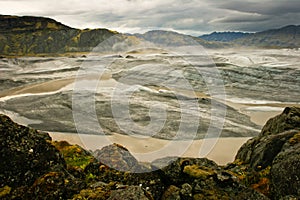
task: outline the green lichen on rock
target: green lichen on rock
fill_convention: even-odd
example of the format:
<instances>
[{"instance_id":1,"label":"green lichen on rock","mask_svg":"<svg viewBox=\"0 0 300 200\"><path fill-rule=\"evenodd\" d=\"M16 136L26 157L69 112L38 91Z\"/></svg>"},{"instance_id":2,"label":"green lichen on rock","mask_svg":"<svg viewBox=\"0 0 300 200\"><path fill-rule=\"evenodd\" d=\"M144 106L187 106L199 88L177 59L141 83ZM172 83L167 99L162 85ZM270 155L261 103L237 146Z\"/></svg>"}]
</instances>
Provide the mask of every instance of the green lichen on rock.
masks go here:
<instances>
[{"instance_id":1,"label":"green lichen on rock","mask_svg":"<svg viewBox=\"0 0 300 200\"><path fill-rule=\"evenodd\" d=\"M57 149L48 142L52 138L46 133L40 132L36 130L16 124L8 117L0 114L0 158L1 162L0 169L1 176L0 177L0 187L5 186L2 184L8 185L11 187L15 187L27 184L32 184L37 178L53 168L59 166L65 166L65 162Z\"/></svg>"},{"instance_id":2,"label":"green lichen on rock","mask_svg":"<svg viewBox=\"0 0 300 200\"><path fill-rule=\"evenodd\" d=\"M2 198L10 194L11 190L11 187L10 187L6 185L7 186L5 186L1 188L0 189L0 198Z\"/></svg>"},{"instance_id":3,"label":"green lichen on rock","mask_svg":"<svg viewBox=\"0 0 300 200\"><path fill-rule=\"evenodd\" d=\"M300 142L300 108L296 107L287 107L281 114L269 120L263 128L260 135L250 140L241 147L236 157L236 161L229 167L231 171L238 174L241 181L246 185L274 199L280 199L290 195L294 197L300 198L300 193L299 189L300 181Z\"/></svg>"},{"instance_id":4,"label":"green lichen on rock","mask_svg":"<svg viewBox=\"0 0 300 200\"><path fill-rule=\"evenodd\" d=\"M291 145L295 145L299 143L300 143L300 132L296 134L291 138L290 137L289 142Z\"/></svg>"},{"instance_id":5,"label":"green lichen on rock","mask_svg":"<svg viewBox=\"0 0 300 200\"><path fill-rule=\"evenodd\" d=\"M91 200L95 199L96 200L105 200L110 197L110 193L109 189L108 191L103 190L103 188L99 187L97 188L93 188L85 189L81 190L79 194L76 194L73 198L73 200Z\"/></svg>"},{"instance_id":6,"label":"green lichen on rock","mask_svg":"<svg viewBox=\"0 0 300 200\"><path fill-rule=\"evenodd\" d=\"M176 199L176 200L181 198L180 195L180 188L177 187L173 185L170 185L164 192L162 196L162 200L167 200Z\"/></svg>"},{"instance_id":7,"label":"green lichen on rock","mask_svg":"<svg viewBox=\"0 0 300 200\"><path fill-rule=\"evenodd\" d=\"M184 173L189 175L190 176L194 178L201 179L206 179L211 176L216 172L210 168L206 167L202 167L195 165L187 165L189 166L185 166L183 170Z\"/></svg>"},{"instance_id":8,"label":"green lichen on rock","mask_svg":"<svg viewBox=\"0 0 300 200\"><path fill-rule=\"evenodd\" d=\"M64 159L69 167L80 167L81 169L85 169L86 166L95 161L95 159L91 154L91 153L85 150L81 147L78 145L72 145L65 141L55 141L51 143L60 151L60 152L63 156Z\"/></svg>"},{"instance_id":9,"label":"green lichen on rock","mask_svg":"<svg viewBox=\"0 0 300 200\"><path fill-rule=\"evenodd\" d=\"M214 162L205 158L187 158L173 157L161 158L147 164L140 163L125 147L117 144L110 145L94 152L93 154L77 145L72 145L64 141L60 142L52 142L48 134L16 124L4 115L0 115L0 156L1 160L0 171L0 199L7 199L49 199L143 199L147 200L160 199L244 199L257 200L299 198L300 155L299 130L290 130L272 135L262 135L249 141L240 149L236 161L225 166L219 166ZM142 173L133 173L132 170L136 170L145 171ZM113 167L121 167L121 172ZM290 113L284 114L291 117ZM293 112L295 117L297 113Z\"/></svg>"}]
</instances>

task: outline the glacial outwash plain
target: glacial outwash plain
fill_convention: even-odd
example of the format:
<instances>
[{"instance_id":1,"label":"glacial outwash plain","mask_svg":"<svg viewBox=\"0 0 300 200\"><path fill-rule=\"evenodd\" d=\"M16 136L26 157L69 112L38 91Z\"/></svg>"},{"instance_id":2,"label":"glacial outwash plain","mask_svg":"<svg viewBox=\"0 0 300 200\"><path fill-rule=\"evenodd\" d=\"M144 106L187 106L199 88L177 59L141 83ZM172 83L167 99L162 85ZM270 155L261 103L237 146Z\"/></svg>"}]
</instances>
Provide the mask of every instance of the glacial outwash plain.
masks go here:
<instances>
[{"instance_id":1,"label":"glacial outwash plain","mask_svg":"<svg viewBox=\"0 0 300 200\"><path fill-rule=\"evenodd\" d=\"M264 199L287 200L300 199L300 30L300 26L291 25L255 33L217 33L196 37L169 31L155 30L140 34L128 34L106 29L75 29L49 18L37 17L0 15L0 199L164 199Z\"/></svg>"}]
</instances>

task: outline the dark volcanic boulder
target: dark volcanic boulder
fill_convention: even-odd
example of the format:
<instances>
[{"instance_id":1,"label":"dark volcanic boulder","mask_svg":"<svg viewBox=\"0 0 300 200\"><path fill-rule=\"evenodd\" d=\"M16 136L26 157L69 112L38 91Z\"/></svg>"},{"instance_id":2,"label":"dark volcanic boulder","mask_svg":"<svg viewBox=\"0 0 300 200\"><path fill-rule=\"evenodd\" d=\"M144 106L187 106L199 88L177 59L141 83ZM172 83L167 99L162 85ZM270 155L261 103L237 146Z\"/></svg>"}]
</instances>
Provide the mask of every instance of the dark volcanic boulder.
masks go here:
<instances>
[{"instance_id":1,"label":"dark volcanic boulder","mask_svg":"<svg viewBox=\"0 0 300 200\"><path fill-rule=\"evenodd\" d=\"M205 158L184 158L168 157L153 161L152 165L155 168L162 168L159 170L161 173L163 183L169 186L163 195L163 199L200 199L198 200L215 199L268 199L268 198L252 189L244 186L238 181L238 178L228 171L223 169L212 161Z\"/></svg>"},{"instance_id":2,"label":"dark volcanic boulder","mask_svg":"<svg viewBox=\"0 0 300 200\"><path fill-rule=\"evenodd\" d=\"M187 158L171 157L168 157L159 159L153 161L152 164L153 169L160 169L160 170L165 178L163 179L168 182L166 183L169 184L182 184L189 180L191 175L192 178L194 176L200 178L204 178L202 179L208 178L213 175L218 167L218 165L214 162L205 158Z\"/></svg>"},{"instance_id":3,"label":"dark volcanic boulder","mask_svg":"<svg viewBox=\"0 0 300 200\"><path fill-rule=\"evenodd\" d=\"M164 200L179 200L181 199L180 194L180 188L177 187L173 185L171 185L164 193L161 199Z\"/></svg>"},{"instance_id":4,"label":"dark volcanic boulder","mask_svg":"<svg viewBox=\"0 0 300 200\"><path fill-rule=\"evenodd\" d=\"M5 186L16 187L24 185L31 185L40 176L49 171L56 166L64 167L65 163L58 151L50 143L51 138L47 133L43 133L14 123L11 119L4 115L0 115L0 158L1 162L0 169L0 188Z\"/></svg>"},{"instance_id":5,"label":"dark volcanic boulder","mask_svg":"<svg viewBox=\"0 0 300 200\"><path fill-rule=\"evenodd\" d=\"M63 170L56 170L45 174L37 179L34 183L23 197L23 199L33 199L33 195L36 199L42 199L46 200L51 199L68 199L71 197L80 190L85 187L86 187L86 185L82 180L78 179L76 179L71 176Z\"/></svg>"},{"instance_id":6,"label":"dark volcanic boulder","mask_svg":"<svg viewBox=\"0 0 300 200\"><path fill-rule=\"evenodd\" d=\"M236 158L244 163L249 164L253 169L258 170L264 169L269 166L273 164L272 163L277 154L282 151L283 145L291 138L296 134L299 132L295 130L291 130L275 135L269 135L267 136L254 138L246 142L239 150L236 156Z\"/></svg>"},{"instance_id":7,"label":"dark volcanic boulder","mask_svg":"<svg viewBox=\"0 0 300 200\"><path fill-rule=\"evenodd\" d=\"M277 155L273 162L271 170L271 191L274 199L278 199L287 195L293 195L298 198L300 198L300 132L299 132L288 140L284 146L282 151Z\"/></svg>"},{"instance_id":8,"label":"dark volcanic boulder","mask_svg":"<svg viewBox=\"0 0 300 200\"><path fill-rule=\"evenodd\" d=\"M152 200L152 197L150 196L147 197L145 194L145 192L141 187L137 186L127 186L123 188L125 189L112 190L111 193L110 198L109 196L108 200L119 200L123 199L138 200Z\"/></svg>"},{"instance_id":9,"label":"dark volcanic boulder","mask_svg":"<svg viewBox=\"0 0 300 200\"><path fill-rule=\"evenodd\" d=\"M100 180L107 182L115 181L129 186L138 186L150 193L155 199L160 198L165 188L164 184L162 183L160 175L157 171L153 171L149 166L141 164L136 159L126 148L120 145L116 144L112 144L94 152L95 158L100 162L95 164L92 163L86 167L85 171L88 173L92 173L98 176Z\"/></svg>"},{"instance_id":10,"label":"dark volcanic boulder","mask_svg":"<svg viewBox=\"0 0 300 200\"><path fill-rule=\"evenodd\" d=\"M288 130L295 129L300 130L300 108L298 107L288 107L284 109L284 110L281 114L275 117L270 119L262 129L260 136L272 135L280 133Z\"/></svg>"},{"instance_id":11,"label":"dark volcanic boulder","mask_svg":"<svg viewBox=\"0 0 300 200\"><path fill-rule=\"evenodd\" d=\"M269 198L258 192L257 192L250 188L245 188L247 187L243 188L241 192L231 199L238 200L269 200Z\"/></svg>"},{"instance_id":12,"label":"dark volcanic boulder","mask_svg":"<svg viewBox=\"0 0 300 200\"><path fill-rule=\"evenodd\" d=\"M251 167L255 169L258 168L264 168L271 165L276 155L281 151L284 144L300 130L300 108L294 107L287 107L281 114L269 120L263 128L261 132L258 137L251 139L240 148L235 158L245 163L250 164Z\"/></svg>"},{"instance_id":13,"label":"dark volcanic boulder","mask_svg":"<svg viewBox=\"0 0 300 200\"><path fill-rule=\"evenodd\" d=\"M141 172L140 168L142 167L136 159L126 148L120 145L114 143L114 144L107 146L104 147L100 150L96 150L94 153L95 158L101 163L111 168L122 171L126 171Z\"/></svg>"},{"instance_id":14,"label":"dark volcanic boulder","mask_svg":"<svg viewBox=\"0 0 300 200\"><path fill-rule=\"evenodd\" d=\"M8 117L0 114L0 158L1 162L0 169L0 199L67 199L71 197L79 190L85 187L85 182L72 176L66 169L66 163L59 151L52 145L50 136L46 133L40 132L36 130L16 124Z\"/></svg>"},{"instance_id":15,"label":"dark volcanic boulder","mask_svg":"<svg viewBox=\"0 0 300 200\"><path fill-rule=\"evenodd\" d=\"M241 163L240 169L246 169L241 174L248 174L244 178L248 183L250 179L250 185L255 188L263 187L265 192L273 199L300 199L300 128L300 108L294 107L288 107L279 115L269 120L258 137L252 139L242 146L238 152L235 163Z\"/></svg>"}]
</instances>

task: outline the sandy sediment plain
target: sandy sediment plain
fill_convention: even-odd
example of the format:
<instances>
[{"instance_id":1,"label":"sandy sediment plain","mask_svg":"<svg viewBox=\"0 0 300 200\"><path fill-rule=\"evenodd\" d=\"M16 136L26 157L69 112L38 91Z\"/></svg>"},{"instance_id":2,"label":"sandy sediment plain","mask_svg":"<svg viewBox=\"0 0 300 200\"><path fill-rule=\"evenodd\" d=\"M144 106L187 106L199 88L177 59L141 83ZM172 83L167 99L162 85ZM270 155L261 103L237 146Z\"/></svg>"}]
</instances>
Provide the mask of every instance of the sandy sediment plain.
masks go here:
<instances>
[{"instance_id":1,"label":"sandy sediment plain","mask_svg":"<svg viewBox=\"0 0 300 200\"><path fill-rule=\"evenodd\" d=\"M101 141L120 143L125 146L140 159L146 161L160 156L182 154L171 148L163 148L171 142L181 149L187 148L183 155L197 157L203 142L213 140L206 133L210 126L212 102L216 102L217 108L226 109L226 115L221 133L221 137L206 156L222 164L232 160L238 148L249 138L257 135L262 125L270 118L281 112L285 106L299 106L300 77L299 52L295 50L238 50L220 50L208 51L216 64L216 68L222 77L226 93L226 99L219 99L211 97L203 77L196 73L195 68L202 70L209 70L209 66L200 63L187 67L181 58L165 54L135 54L129 58L123 57L115 57L112 63L101 70L97 64L108 57L90 58L26 58L0 59L1 74L0 111L11 116L15 121L46 131L50 131L54 140L65 140L85 146L89 149L99 148L104 145ZM77 128L74 124L72 101L74 89L79 86L88 90L91 86L97 117L102 131L92 129L89 123L81 125L80 132L82 136L73 133L77 133ZM149 133L143 128L127 135L126 131L131 131L131 123L127 126L116 123L111 104L125 106L129 102L129 114L134 123L142 127L147 127L151 122L149 111L151 107L156 106L160 109L166 109L166 119L162 118L159 112L153 112L151 116L164 125L153 134ZM115 95L116 88L131 88L131 97L127 102ZM96 66L95 75L91 75L87 69L87 73L78 77L78 73L87 62L94 64L87 67ZM199 125L196 130L180 117L183 112L194 122L196 118ZM194 91L186 87L177 87L178 83L184 83L177 73L184 74L184 79L188 80ZM176 135L181 123L185 123L186 135L178 139ZM183 110L180 103L184 102L191 106L190 101L197 102L198 109L186 106ZM77 106L80 111L89 106L85 100Z\"/></svg>"}]
</instances>

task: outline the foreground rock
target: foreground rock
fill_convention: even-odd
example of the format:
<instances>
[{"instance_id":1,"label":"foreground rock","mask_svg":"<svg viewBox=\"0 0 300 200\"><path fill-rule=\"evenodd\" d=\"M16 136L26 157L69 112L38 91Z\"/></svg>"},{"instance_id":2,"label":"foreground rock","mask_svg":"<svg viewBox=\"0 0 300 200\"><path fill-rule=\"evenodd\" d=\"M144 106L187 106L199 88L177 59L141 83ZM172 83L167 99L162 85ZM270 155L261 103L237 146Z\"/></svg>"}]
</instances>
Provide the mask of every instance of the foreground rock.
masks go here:
<instances>
[{"instance_id":1,"label":"foreground rock","mask_svg":"<svg viewBox=\"0 0 300 200\"><path fill-rule=\"evenodd\" d=\"M251 199L255 200L268 199L299 199L300 173L300 128L297 121L300 113L298 108L287 108L276 120L280 118L281 128L285 122L289 128L282 129L283 132L276 132L273 128L278 121L273 119L269 121L263 130L270 132L264 136L262 132L258 137L250 140L241 148L236 157L236 161L225 166L219 166L212 161L205 158L191 158L169 157L158 159L150 163L139 163L124 146L113 144L91 153L76 145L71 145L66 142L53 142L48 134L15 124L7 117L0 114L0 140L1 144L0 187L0 199L55 199L150 199Z\"/></svg>"},{"instance_id":2,"label":"foreground rock","mask_svg":"<svg viewBox=\"0 0 300 200\"><path fill-rule=\"evenodd\" d=\"M17 187L26 184L32 184L40 176L55 168L64 167L65 163L58 151L49 143L46 141L51 139L48 134L39 132L35 130L26 127L20 126L11 121L7 116L0 116L0 133L1 131L0 140L1 145L0 154L1 163L0 168L1 173L0 180L1 187L3 187L5 183L11 186Z\"/></svg>"},{"instance_id":3,"label":"foreground rock","mask_svg":"<svg viewBox=\"0 0 300 200\"><path fill-rule=\"evenodd\" d=\"M169 162L168 165L160 170L163 178L163 182L168 186L166 191L164 193L162 199L246 199L268 199L268 198L252 189L246 187L239 182L238 178L229 171L222 168L212 161L205 158L163 158L152 162L152 165L156 167L160 167L161 163Z\"/></svg>"},{"instance_id":4,"label":"foreground rock","mask_svg":"<svg viewBox=\"0 0 300 200\"><path fill-rule=\"evenodd\" d=\"M1 162L0 169L0 199L31 199L34 197L37 199L57 199L61 198L66 199L72 196L76 192L86 186L85 183L81 180L74 177L66 170L66 163L59 151L51 144L51 139L47 133L43 133L26 127L15 124L10 118L0 115L0 158Z\"/></svg>"},{"instance_id":5,"label":"foreground rock","mask_svg":"<svg viewBox=\"0 0 300 200\"><path fill-rule=\"evenodd\" d=\"M284 198L289 195L300 199L300 118L300 108L294 107L288 107L283 112L283 113L269 120L263 128L261 133L259 136L252 139L242 146L236 157L236 163L240 162L242 167L248 167L248 172L253 170L252 175L255 173L262 177L255 181L261 182L256 187L260 185L271 198L276 199ZM255 179L254 176L249 175L252 179Z\"/></svg>"},{"instance_id":6,"label":"foreground rock","mask_svg":"<svg viewBox=\"0 0 300 200\"><path fill-rule=\"evenodd\" d=\"M293 129L300 130L300 108L298 107L287 107L283 112L283 113L269 120L263 128L261 132L260 136L272 135L284 132L284 131L291 130Z\"/></svg>"}]
</instances>

